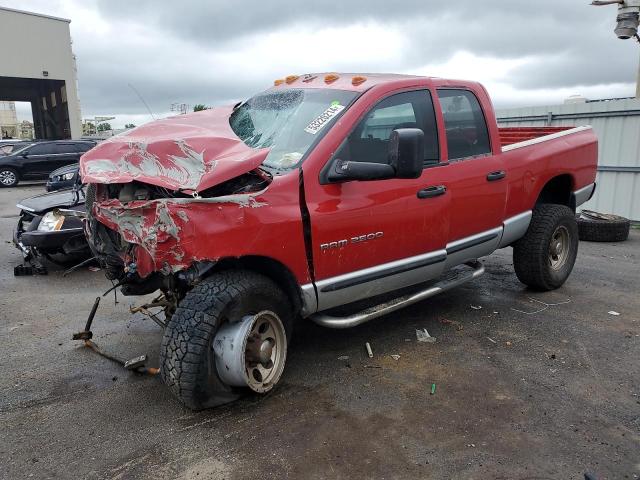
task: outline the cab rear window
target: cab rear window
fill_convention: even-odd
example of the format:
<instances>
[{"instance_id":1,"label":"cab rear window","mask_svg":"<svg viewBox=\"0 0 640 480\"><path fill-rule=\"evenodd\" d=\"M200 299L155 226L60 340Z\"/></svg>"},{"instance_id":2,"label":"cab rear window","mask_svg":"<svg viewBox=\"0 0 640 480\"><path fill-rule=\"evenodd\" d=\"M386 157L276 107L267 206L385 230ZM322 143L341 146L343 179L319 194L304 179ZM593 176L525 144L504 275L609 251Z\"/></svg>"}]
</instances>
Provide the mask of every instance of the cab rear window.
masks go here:
<instances>
[{"instance_id":1,"label":"cab rear window","mask_svg":"<svg viewBox=\"0 0 640 480\"><path fill-rule=\"evenodd\" d=\"M491 152L489 137L486 121L479 102L474 94L468 90L454 89L439 89L438 94L443 114L446 132L449 160L459 159L487 154Z\"/></svg>"}]
</instances>

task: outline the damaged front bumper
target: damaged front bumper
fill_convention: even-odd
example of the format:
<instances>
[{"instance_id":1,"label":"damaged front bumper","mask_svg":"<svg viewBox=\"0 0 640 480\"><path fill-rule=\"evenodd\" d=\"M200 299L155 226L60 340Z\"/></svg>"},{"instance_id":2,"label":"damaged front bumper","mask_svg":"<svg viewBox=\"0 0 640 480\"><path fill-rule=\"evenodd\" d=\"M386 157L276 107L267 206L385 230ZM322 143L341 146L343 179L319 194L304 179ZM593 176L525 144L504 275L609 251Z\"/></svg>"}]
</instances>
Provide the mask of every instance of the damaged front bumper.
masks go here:
<instances>
[{"instance_id":1,"label":"damaged front bumper","mask_svg":"<svg viewBox=\"0 0 640 480\"><path fill-rule=\"evenodd\" d=\"M39 227L44 215L22 211L13 234L13 244L21 251L24 261L31 264L37 273L46 273L46 269L42 263L42 256L50 260L50 255L60 254L67 255L72 255L89 253L88 245L85 238L81 219L73 217L65 217L63 224L59 230L48 231L40 230ZM29 273L24 267L15 269L15 274Z\"/></svg>"}]
</instances>

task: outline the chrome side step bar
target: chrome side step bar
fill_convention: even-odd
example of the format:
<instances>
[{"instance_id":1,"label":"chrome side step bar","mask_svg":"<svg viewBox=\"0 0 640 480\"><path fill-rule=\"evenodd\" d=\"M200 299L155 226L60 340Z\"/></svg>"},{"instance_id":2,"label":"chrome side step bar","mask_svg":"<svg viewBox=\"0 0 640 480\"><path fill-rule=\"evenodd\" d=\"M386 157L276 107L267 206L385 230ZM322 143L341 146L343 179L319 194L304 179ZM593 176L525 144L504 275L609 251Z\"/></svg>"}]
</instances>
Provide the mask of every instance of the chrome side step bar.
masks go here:
<instances>
[{"instance_id":1,"label":"chrome side step bar","mask_svg":"<svg viewBox=\"0 0 640 480\"><path fill-rule=\"evenodd\" d=\"M310 317L315 323L328 328L341 329L353 327L418 302L436 295L443 292L461 285L482 275L485 270L483 264L478 261L473 261L464 264L474 269L473 271L463 273L456 277L450 280L445 280L424 290L412 294L406 295L382 304L374 306L346 317L338 317L320 313L315 314Z\"/></svg>"}]
</instances>

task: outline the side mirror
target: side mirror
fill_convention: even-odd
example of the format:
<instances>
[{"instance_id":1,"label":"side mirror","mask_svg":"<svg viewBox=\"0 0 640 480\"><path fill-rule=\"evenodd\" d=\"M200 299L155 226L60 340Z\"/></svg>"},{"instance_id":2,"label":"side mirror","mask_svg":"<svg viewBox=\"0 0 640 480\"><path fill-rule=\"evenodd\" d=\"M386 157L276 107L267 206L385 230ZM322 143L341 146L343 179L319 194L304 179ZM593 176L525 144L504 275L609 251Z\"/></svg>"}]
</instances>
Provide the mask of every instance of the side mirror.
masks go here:
<instances>
[{"instance_id":1,"label":"side mirror","mask_svg":"<svg viewBox=\"0 0 640 480\"><path fill-rule=\"evenodd\" d=\"M355 162L336 159L333 163L327 177L330 182L340 182L354 180L379 180L395 178L395 170L392 165L368 162Z\"/></svg>"},{"instance_id":2,"label":"side mirror","mask_svg":"<svg viewBox=\"0 0 640 480\"><path fill-rule=\"evenodd\" d=\"M412 179L419 178L422 174L424 159L424 133L421 129L413 128L403 128L392 131L389 141L389 163L394 169L396 178Z\"/></svg>"}]
</instances>

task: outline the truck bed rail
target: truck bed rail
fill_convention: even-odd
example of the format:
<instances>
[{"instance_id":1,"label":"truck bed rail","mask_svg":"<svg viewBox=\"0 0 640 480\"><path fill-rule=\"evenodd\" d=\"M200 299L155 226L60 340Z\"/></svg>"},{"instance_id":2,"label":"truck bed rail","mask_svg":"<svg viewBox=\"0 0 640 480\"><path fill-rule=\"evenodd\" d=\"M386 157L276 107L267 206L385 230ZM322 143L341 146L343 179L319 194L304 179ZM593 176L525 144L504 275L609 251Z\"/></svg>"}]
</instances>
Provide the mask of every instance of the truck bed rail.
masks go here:
<instances>
[{"instance_id":1,"label":"truck bed rail","mask_svg":"<svg viewBox=\"0 0 640 480\"><path fill-rule=\"evenodd\" d=\"M502 145L502 151L505 152L551 140L575 133L591 129L591 126L582 126L578 127L538 127L536 131L540 132L544 128L547 132L542 135L533 136L535 127L526 127L527 130L531 130L530 138L524 139L514 143L505 144L502 135L502 131L505 130L511 129L511 127L506 128L500 128L501 141ZM556 129L553 133L548 131L552 128ZM523 138L527 135L522 134Z\"/></svg>"}]
</instances>

